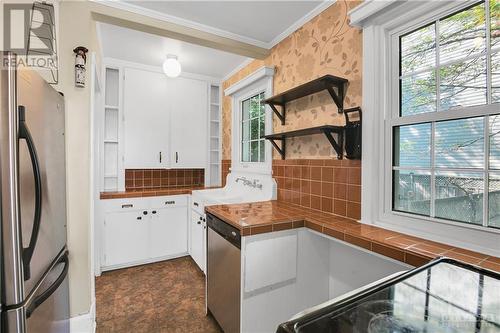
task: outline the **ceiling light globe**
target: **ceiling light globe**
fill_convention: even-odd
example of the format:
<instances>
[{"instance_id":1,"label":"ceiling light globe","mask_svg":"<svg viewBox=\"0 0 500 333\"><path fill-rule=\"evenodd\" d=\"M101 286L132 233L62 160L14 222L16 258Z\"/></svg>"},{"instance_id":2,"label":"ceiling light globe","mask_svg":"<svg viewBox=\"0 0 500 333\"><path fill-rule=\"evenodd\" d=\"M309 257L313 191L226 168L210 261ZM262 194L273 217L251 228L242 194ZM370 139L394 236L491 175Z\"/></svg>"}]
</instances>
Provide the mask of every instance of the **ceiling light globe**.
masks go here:
<instances>
[{"instance_id":1,"label":"ceiling light globe","mask_svg":"<svg viewBox=\"0 0 500 333\"><path fill-rule=\"evenodd\" d=\"M178 60L176 55L174 56L168 55L164 62L163 63L163 70L165 74L169 77L174 78L179 76L181 72L181 65Z\"/></svg>"}]
</instances>

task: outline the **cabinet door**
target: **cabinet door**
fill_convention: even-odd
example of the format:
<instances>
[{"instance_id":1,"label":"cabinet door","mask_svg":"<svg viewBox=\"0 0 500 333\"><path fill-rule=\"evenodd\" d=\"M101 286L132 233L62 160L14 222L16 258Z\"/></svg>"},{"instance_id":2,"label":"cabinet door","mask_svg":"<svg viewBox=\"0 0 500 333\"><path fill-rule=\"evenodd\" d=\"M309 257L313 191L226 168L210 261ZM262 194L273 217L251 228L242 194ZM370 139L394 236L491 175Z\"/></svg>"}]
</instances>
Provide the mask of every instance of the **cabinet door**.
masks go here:
<instances>
[{"instance_id":1,"label":"cabinet door","mask_svg":"<svg viewBox=\"0 0 500 333\"><path fill-rule=\"evenodd\" d=\"M207 121L208 107L208 88L207 83L203 81L185 78L168 79L168 85L171 96L171 134L170 138L171 160L171 168L206 168L208 144L207 131L208 125Z\"/></svg>"},{"instance_id":2,"label":"cabinet door","mask_svg":"<svg viewBox=\"0 0 500 333\"><path fill-rule=\"evenodd\" d=\"M164 74L137 69L125 68L124 75L124 168L163 168L168 167L169 148L169 112L167 90L167 81Z\"/></svg>"},{"instance_id":3,"label":"cabinet door","mask_svg":"<svg viewBox=\"0 0 500 333\"><path fill-rule=\"evenodd\" d=\"M201 215L193 211L192 212L192 216L190 225L191 245L191 249L190 254L193 259L202 271L205 271L205 265L204 252L205 245L203 223L201 219Z\"/></svg>"},{"instance_id":4,"label":"cabinet door","mask_svg":"<svg viewBox=\"0 0 500 333\"><path fill-rule=\"evenodd\" d=\"M143 211L132 211L130 212L119 212L106 214L104 226L104 242L105 266L119 265L148 259L149 215L143 215Z\"/></svg>"},{"instance_id":5,"label":"cabinet door","mask_svg":"<svg viewBox=\"0 0 500 333\"><path fill-rule=\"evenodd\" d=\"M152 259L153 258L181 254L187 252L188 234L187 207L185 206L160 209L151 209L150 236L149 254Z\"/></svg>"}]
</instances>

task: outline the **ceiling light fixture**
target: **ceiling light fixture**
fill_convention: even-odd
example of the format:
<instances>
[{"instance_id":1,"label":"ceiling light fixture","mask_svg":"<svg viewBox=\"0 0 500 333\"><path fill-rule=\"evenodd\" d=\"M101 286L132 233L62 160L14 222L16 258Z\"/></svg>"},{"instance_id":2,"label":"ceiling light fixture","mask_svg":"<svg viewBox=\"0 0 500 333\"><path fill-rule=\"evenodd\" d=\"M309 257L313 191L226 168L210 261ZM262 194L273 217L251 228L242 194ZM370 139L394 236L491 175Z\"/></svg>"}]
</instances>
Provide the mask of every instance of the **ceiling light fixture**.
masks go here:
<instances>
[{"instance_id":1,"label":"ceiling light fixture","mask_svg":"<svg viewBox=\"0 0 500 333\"><path fill-rule=\"evenodd\" d=\"M163 63L163 70L165 74L169 77L174 78L179 76L181 72L181 65L178 60L178 56L169 54Z\"/></svg>"}]
</instances>

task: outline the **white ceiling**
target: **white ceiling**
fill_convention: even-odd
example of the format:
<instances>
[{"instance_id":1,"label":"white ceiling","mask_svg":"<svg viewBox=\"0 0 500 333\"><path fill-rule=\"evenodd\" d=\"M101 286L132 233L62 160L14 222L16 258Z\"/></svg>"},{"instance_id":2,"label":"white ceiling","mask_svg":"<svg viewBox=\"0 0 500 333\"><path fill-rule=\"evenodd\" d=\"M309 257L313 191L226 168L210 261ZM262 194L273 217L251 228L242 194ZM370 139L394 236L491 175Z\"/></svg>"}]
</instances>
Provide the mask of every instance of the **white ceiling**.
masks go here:
<instances>
[{"instance_id":1,"label":"white ceiling","mask_svg":"<svg viewBox=\"0 0 500 333\"><path fill-rule=\"evenodd\" d=\"M111 6L151 16L175 23L237 40L265 48L270 48L279 42L306 22L334 3L334 0L306 0L292 1L288 0L272 1L249 1L245 0L235 1L152 1L124 0L114 1L100 0Z\"/></svg>"},{"instance_id":2,"label":"white ceiling","mask_svg":"<svg viewBox=\"0 0 500 333\"><path fill-rule=\"evenodd\" d=\"M172 54L177 55L182 66L183 72L198 74L219 78L223 78L236 68L249 60L249 58L242 56L185 42L138 31L98 22L103 56L153 66L161 66L167 54Z\"/></svg>"}]
</instances>

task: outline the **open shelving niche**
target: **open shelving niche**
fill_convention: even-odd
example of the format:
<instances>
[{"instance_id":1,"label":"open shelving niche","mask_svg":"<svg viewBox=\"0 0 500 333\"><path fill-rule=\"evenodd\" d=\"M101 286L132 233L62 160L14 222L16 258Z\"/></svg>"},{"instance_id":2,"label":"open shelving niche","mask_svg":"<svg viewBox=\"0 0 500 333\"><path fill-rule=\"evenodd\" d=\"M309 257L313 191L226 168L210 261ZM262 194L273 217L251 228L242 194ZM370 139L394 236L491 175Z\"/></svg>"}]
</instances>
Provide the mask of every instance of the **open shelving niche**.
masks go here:
<instances>
[{"instance_id":1,"label":"open shelving niche","mask_svg":"<svg viewBox=\"0 0 500 333\"><path fill-rule=\"evenodd\" d=\"M105 66L105 73L104 106L104 111L102 123L102 152L103 156L101 170L103 170L101 187L103 191L117 191L120 187L119 145L120 129L121 104L120 81L121 73L119 68Z\"/></svg>"},{"instance_id":2,"label":"open shelving niche","mask_svg":"<svg viewBox=\"0 0 500 333\"><path fill-rule=\"evenodd\" d=\"M338 113L344 113L346 120L346 126L325 125L262 136L269 141L278 152L284 161L286 153L286 139L294 137L305 136L319 134L324 134L337 154L337 159L343 159L344 155L344 139L346 128L350 129L355 128L361 130L361 108L357 107L348 109L345 109L343 104L346 90L347 79L331 75L325 75L316 79L264 100L280 120L282 125L285 125L286 115L286 104L297 99L323 91L327 90L338 109ZM350 120L348 115L355 112L359 112L359 120L354 122ZM280 140L281 146L275 142Z\"/></svg>"},{"instance_id":3,"label":"open shelving niche","mask_svg":"<svg viewBox=\"0 0 500 333\"><path fill-rule=\"evenodd\" d=\"M209 85L209 112L208 149L208 165L206 170L205 179L206 179L205 184L208 186L220 186L221 184L221 128L221 89L219 84L213 83Z\"/></svg>"}]
</instances>

